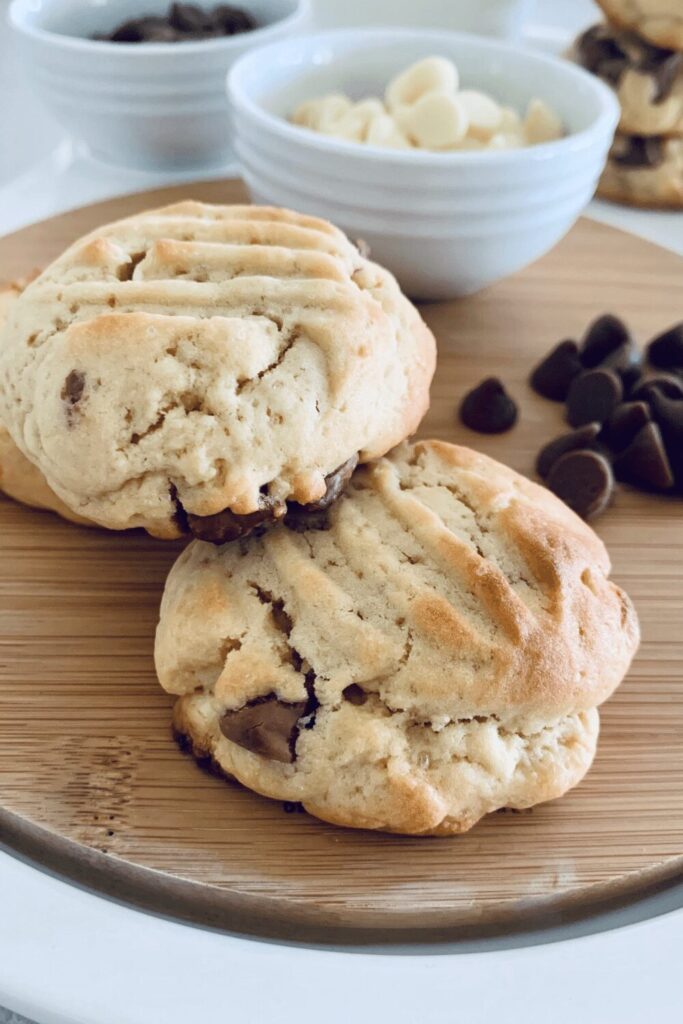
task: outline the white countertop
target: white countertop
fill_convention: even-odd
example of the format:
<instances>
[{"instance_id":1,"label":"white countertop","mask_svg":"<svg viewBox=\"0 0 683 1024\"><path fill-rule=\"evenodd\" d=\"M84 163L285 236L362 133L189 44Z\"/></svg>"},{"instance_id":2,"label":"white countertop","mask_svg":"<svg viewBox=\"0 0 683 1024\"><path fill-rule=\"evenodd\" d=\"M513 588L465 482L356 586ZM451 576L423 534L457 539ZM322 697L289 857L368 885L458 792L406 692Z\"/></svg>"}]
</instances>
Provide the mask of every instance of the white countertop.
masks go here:
<instances>
[{"instance_id":1,"label":"white countertop","mask_svg":"<svg viewBox=\"0 0 683 1024\"><path fill-rule=\"evenodd\" d=\"M451 1022L463 1016L472 1024L497 1020L512 1024L552 1020L554 1024L641 1024L646 1020L667 1024L683 1020L683 1006L678 975L683 932L683 910L663 911L682 902L680 895L651 904L651 919L597 934L557 941L558 934L544 936L547 944L490 951L451 951L450 955L392 956L300 949L221 935L162 920L113 904L48 876L6 854L0 852L0 1001L46 1024L177 1024L206 1016L211 1021L221 1016L241 1024L336 1022ZM118 194L155 187L183 179L111 168L78 151L34 102L20 74L7 30L0 32L0 235L63 210ZM560 49L571 34L596 16L591 0L536 0L536 18L527 37L531 44ZM595 202L588 214L683 253L683 214L648 213ZM14 1024L19 1019L0 1006L0 1024ZM329 8L345 6L335 0L318 0ZM1 19L9 0L0 0Z\"/></svg>"}]
</instances>

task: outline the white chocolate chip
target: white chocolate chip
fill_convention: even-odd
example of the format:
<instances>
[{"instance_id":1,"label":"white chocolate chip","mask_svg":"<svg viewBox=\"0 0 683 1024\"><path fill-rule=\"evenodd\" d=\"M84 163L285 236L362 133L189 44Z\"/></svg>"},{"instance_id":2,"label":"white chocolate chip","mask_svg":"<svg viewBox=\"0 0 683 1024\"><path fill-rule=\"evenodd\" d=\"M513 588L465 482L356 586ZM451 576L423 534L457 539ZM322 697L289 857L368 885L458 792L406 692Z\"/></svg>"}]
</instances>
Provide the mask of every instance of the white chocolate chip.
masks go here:
<instances>
[{"instance_id":1,"label":"white chocolate chip","mask_svg":"<svg viewBox=\"0 0 683 1024\"><path fill-rule=\"evenodd\" d=\"M496 150L516 149L525 146L525 139L521 133L509 132L498 132L492 136L488 143L488 148Z\"/></svg>"},{"instance_id":2,"label":"white chocolate chip","mask_svg":"<svg viewBox=\"0 0 683 1024\"><path fill-rule=\"evenodd\" d=\"M451 61L441 57L430 57L413 64L390 81L385 92L385 101L390 112L402 105L411 106L426 93L437 91L451 94L457 91L459 83L457 68Z\"/></svg>"},{"instance_id":3,"label":"white chocolate chip","mask_svg":"<svg viewBox=\"0 0 683 1024\"><path fill-rule=\"evenodd\" d=\"M563 133L561 120L545 102L539 99L532 99L529 104L524 124L525 133L528 143L532 145L555 140L561 138Z\"/></svg>"},{"instance_id":4,"label":"white chocolate chip","mask_svg":"<svg viewBox=\"0 0 683 1024\"><path fill-rule=\"evenodd\" d=\"M501 109L501 118L498 130L504 132L522 132L522 120L518 112L511 107L503 106Z\"/></svg>"},{"instance_id":5,"label":"white chocolate chip","mask_svg":"<svg viewBox=\"0 0 683 1024\"><path fill-rule=\"evenodd\" d=\"M326 134L351 141L365 142L369 126L373 119L384 114L384 107L380 100L371 98L352 105L342 117L332 121L323 129Z\"/></svg>"},{"instance_id":6,"label":"white chocolate chip","mask_svg":"<svg viewBox=\"0 0 683 1024\"><path fill-rule=\"evenodd\" d=\"M488 140L499 129L502 118L502 109L492 98L477 90L464 90L458 93L458 98L465 108L468 117L469 125L468 134L474 138L484 141Z\"/></svg>"},{"instance_id":7,"label":"white chocolate chip","mask_svg":"<svg viewBox=\"0 0 683 1024\"><path fill-rule=\"evenodd\" d=\"M313 129L318 130L338 119L348 112L353 105L351 100L343 94L331 94L302 103L294 112L291 119L293 123Z\"/></svg>"},{"instance_id":8,"label":"white chocolate chip","mask_svg":"<svg viewBox=\"0 0 683 1024\"><path fill-rule=\"evenodd\" d=\"M403 132L401 132L392 116L388 114L379 114L369 124L366 135L366 140L368 144L390 148L406 149L411 147L410 141Z\"/></svg>"},{"instance_id":9,"label":"white chocolate chip","mask_svg":"<svg viewBox=\"0 0 683 1024\"><path fill-rule=\"evenodd\" d=\"M446 149L453 146L466 136L468 128L468 120L466 111L459 101L458 95L450 95L440 92L425 93L415 104L410 107L406 122L409 137L418 145L427 149Z\"/></svg>"}]
</instances>

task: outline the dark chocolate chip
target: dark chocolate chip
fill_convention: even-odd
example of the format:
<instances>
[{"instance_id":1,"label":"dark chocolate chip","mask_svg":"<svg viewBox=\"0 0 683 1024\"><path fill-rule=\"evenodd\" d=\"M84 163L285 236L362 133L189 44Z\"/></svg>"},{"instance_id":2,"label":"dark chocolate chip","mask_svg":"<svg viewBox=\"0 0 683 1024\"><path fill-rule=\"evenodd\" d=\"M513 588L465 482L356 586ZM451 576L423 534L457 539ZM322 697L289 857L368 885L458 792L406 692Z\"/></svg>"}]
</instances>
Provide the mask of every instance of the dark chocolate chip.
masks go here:
<instances>
[{"instance_id":1,"label":"dark chocolate chip","mask_svg":"<svg viewBox=\"0 0 683 1024\"><path fill-rule=\"evenodd\" d=\"M61 398L71 406L75 406L80 401L82 397L85 385L85 375L77 370L72 370L67 376L64 382L61 392Z\"/></svg>"},{"instance_id":2,"label":"dark chocolate chip","mask_svg":"<svg viewBox=\"0 0 683 1024\"><path fill-rule=\"evenodd\" d=\"M620 318L612 314L604 314L591 323L585 335L580 348L580 356L582 364L586 369L592 369L597 367L618 350L624 347L633 345L633 339L627 327Z\"/></svg>"},{"instance_id":3,"label":"dark chocolate chip","mask_svg":"<svg viewBox=\"0 0 683 1024\"><path fill-rule=\"evenodd\" d=\"M365 704L368 698L367 693L356 683L348 685L343 691L342 696L344 700L356 706L361 706Z\"/></svg>"},{"instance_id":4,"label":"dark chocolate chip","mask_svg":"<svg viewBox=\"0 0 683 1024\"><path fill-rule=\"evenodd\" d=\"M253 16L248 12L239 8L225 4L220 4L213 10L212 15L214 23L218 25L223 33L227 35L233 35L252 30L257 27L257 23Z\"/></svg>"},{"instance_id":5,"label":"dark chocolate chip","mask_svg":"<svg viewBox=\"0 0 683 1024\"><path fill-rule=\"evenodd\" d=\"M669 329L652 340L647 347L648 358L651 364L659 369L670 370L683 370L683 321Z\"/></svg>"},{"instance_id":6,"label":"dark chocolate chip","mask_svg":"<svg viewBox=\"0 0 683 1024\"><path fill-rule=\"evenodd\" d=\"M241 747L266 758L285 763L292 763L295 759L295 745L299 730L298 723L305 711L307 702L285 703L272 694L267 697L250 703L238 710L225 712L220 721L221 732L227 739Z\"/></svg>"},{"instance_id":7,"label":"dark chocolate chip","mask_svg":"<svg viewBox=\"0 0 683 1024\"><path fill-rule=\"evenodd\" d=\"M641 379L629 396L631 400L643 401L648 402L654 389L667 397L675 400L683 398L683 379L672 374L659 373Z\"/></svg>"},{"instance_id":8,"label":"dark chocolate chip","mask_svg":"<svg viewBox=\"0 0 683 1024\"><path fill-rule=\"evenodd\" d=\"M632 342L627 342L612 352L601 364L602 368L611 369L618 373L621 378L624 388L627 392L638 384L641 378L643 362L643 354L636 344Z\"/></svg>"},{"instance_id":9,"label":"dark chocolate chip","mask_svg":"<svg viewBox=\"0 0 683 1024\"><path fill-rule=\"evenodd\" d=\"M572 381L577 376L583 371L583 366L580 360L578 346L574 340L566 340L559 343L535 368L530 377L530 385L538 394L555 401L565 401Z\"/></svg>"},{"instance_id":10,"label":"dark chocolate chip","mask_svg":"<svg viewBox=\"0 0 683 1024\"><path fill-rule=\"evenodd\" d=\"M592 448L601 430L601 423L594 422L585 425L577 430L567 433L552 440L542 448L537 457L536 468L538 475L542 478L546 477L557 460L570 451Z\"/></svg>"},{"instance_id":11,"label":"dark chocolate chip","mask_svg":"<svg viewBox=\"0 0 683 1024\"><path fill-rule=\"evenodd\" d=\"M610 156L614 163L623 166L634 168L646 168L653 169L661 165L665 159L664 141L661 137L651 136L634 136L617 136L610 152Z\"/></svg>"},{"instance_id":12,"label":"dark chocolate chip","mask_svg":"<svg viewBox=\"0 0 683 1024\"><path fill-rule=\"evenodd\" d=\"M632 401L619 405L613 412L604 427L604 439L613 452L619 452L626 448L637 434L651 419L649 406L644 401Z\"/></svg>"},{"instance_id":13,"label":"dark chocolate chip","mask_svg":"<svg viewBox=\"0 0 683 1024\"><path fill-rule=\"evenodd\" d=\"M210 27L210 14L195 5L184 3L173 3L170 8L168 18L170 25L181 32L198 35L202 35L205 29Z\"/></svg>"},{"instance_id":14,"label":"dark chocolate chip","mask_svg":"<svg viewBox=\"0 0 683 1024\"><path fill-rule=\"evenodd\" d=\"M284 515L286 505L264 499L261 508L252 513L240 515L226 509L213 515L203 516L187 513L187 523L189 532L196 538L218 545L230 542L253 533L257 528L271 525Z\"/></svg>"},{"instance_id":15,"label":"dark chocolate chip","mask_svg":"<svg viewBox=\"0 0 683 1024\"><path fill-rule=\"evenodd\" d=\"M654 389L650 396L650 407L653 418L660 428L662 437L673 472L675 479L675 483L677 491L683 491L683 400L671 398L664 394L658 389Z\"/></svg>"},{"instance_id":16,"label":"dark chocolate chip","mask_svg":"<svg viewBox=\"0 0 683 1024\"><path fill-rule=\"evenodd\" d=\"M595 369L584 372L572 382L567 401L567 418L570 425L576 428L592 422L604 423L623 399L623 387L620 377L613 370Z\"/></svg>"},{"instance_id":17,"label":"dark chocolate chip","mask_svg":"<svg viewBox=\"0 0 683 1024\"><path fill-rule=\"evenodd\" d=\"M655 103L659 103L669 97L679 76L683 71L683 53L677 52L671 52L655 67L648 69L655 82L655 93L653 98Z\"/></svg>"},{"instance_id":18,"label":"dark chocolate chip","mask_svg":"<svg viewBox=\"0 0 683 1024\"><path fill-rule=\"evenodd\" d=\"M613 465L615 473L620 480L631 483L641 488L663 491L670 490L674 483L674 477L659 427L656 423L650 422L642 427L627 447L615 457Z\"/></svg>"},{"instance_id":19,"label":"dark chocolate chip","mask_svg":"<svg viewBox=\"0 0 683 1024\"><path fill-rule=\"evenodd\" d=\"M586 450L568 452L555 462L551 469L546 482L548 487L582 518L588 520L603 512L611 500L614 484L613 475L608 461L599 453Z\"/></svg>"},{"instance_id":20,"label":"dark chocolate chip","mask_svg":"<svg viewBox=\"0 0 683 1024\"><path fill-rule=\"evenodd\" d=\"M599 24L584 32L577 40L576 47L580 63L593 73L608 80L611 84L616 85L622 74L630 65L629 57L619 44L618 36L607 25Z\"/></svg>"},{"instance_id":21,"label":"dark chocolate chip","mask_svg":"<svg viewBox=\"0 0 683 1024\"><path fill-rule=\"evenodd\" d=\"M513 427L517 420L518 414L517 406L499 379L491 377L484 380L464 397L460 410L460 417L465 426L477 432L488 434L505 432Z\"/></svg>"},{"instance_id":22,"label":"dark chocolate chip","mask_svg":"<svg viewBox=\"0 0 683 1024\"><path fill-rule=\"evenodd\" d=\"M304 505L294 502L288 502L285 524L291 529L300 532L310 529L327 529L327 513L330 508L339 498L347 486L358 463L358 455L354 455L342 465L325 477L326 490L324 495L317 501Z\"/></svg>"}]
</instances>

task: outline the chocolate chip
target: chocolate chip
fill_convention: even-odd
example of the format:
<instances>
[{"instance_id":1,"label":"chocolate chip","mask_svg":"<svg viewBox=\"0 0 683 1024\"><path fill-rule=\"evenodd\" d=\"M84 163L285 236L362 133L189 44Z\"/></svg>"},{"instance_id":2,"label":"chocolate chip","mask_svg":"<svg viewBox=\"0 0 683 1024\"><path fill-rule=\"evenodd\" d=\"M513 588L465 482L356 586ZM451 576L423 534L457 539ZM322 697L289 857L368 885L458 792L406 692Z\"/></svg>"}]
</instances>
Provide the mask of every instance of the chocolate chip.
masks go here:
<instances>
[{"instance_id":1,"label":"chocolate chip","mask_svg":"<svg viewBox=\"0 0 683 1024\"><path fill-rule=\"evenodd\" d=\"M604 314L595 320L589 327L582 342L580 350L580 356L582 364L586 369L596 368L623 346L629 346L633 344L632 336L623 321L618 317L612 314Z\"/></svg>"},{"instance_id":2,"label":"chocolate chip","mask_svg":"<svg viewBox=\"0 0 683 1024\"><path fill-rule=\"evenodd\" d=\"M220 721L221 732L228 740L253 753L283 763L292 763L295 759L295 745L299 730L298 723L306 708L306 701L286 703L278 699L274 693L248 704L238 710L225 712Z\"/></svg>"},{"instance_id":3,"label":"chocolate chip","mask_svg":"<svg viewBox=\"0 0 683 1024\"><path fill-rule=\"evenodd\" d=\"M507 392L500 379L491 377L484 380L464 397L460 410L460 417L465 426L477 432L488 434L505 432L513 427L518 417L517 405Z\"/></svg>"},{"instance_id":4,"label":"chocolate chip","mask_svg":"<svg viewBox=\"0 0 683 1024\"><path fill-rule=\"evenodd\" d=\"M253 533L257 528L271 525L284 515L286 505L264 499L262 503L263 507L251 513L240 515L226 509L213 515L203 516L187 513L187 524L189 532L196 538L218 545L230 542Z\"/></svg>"},{"instance_id":5,"label":"chocolate chip","mask_svg":"<svg viewBox=\"0 0 683 1024\"><path fill-rule=\"evenodd\" d=\"M257 27L257 23L253 16L248 12L239 8L224 4L220 4L213 10L212 15L214 21L226 35L233 35L252 30Z\"/></svg>"},{"instance_id":6,"label":"chocolate chip","mask_svg":"<svg viewBox=\"0 0 683 1024\"><path fill-rule=\"evenodd\" d=\"M75 406L80 401L82 397L85 385L85 375L77 370L72 370L65 379L61 394L61 398L71 406Z\"/></svg>"},{"instance_id":7,"label":"chocolate chip","mask_svg":"<svg viewBox=\"0 0 683 1024\"><path fill-rule=\"evenodd\" d=\"M592 422L604 423L623 398L623 387L620 377L614 371L605 369L590 370L575 378L571 385L567 401L567 417L570 424L576 428Z\"/></svg>"},{"instance_id":8,"label":"chocolate chip","mask_svg":"<svg viewBox=\"0 0 683 1024\"><path fill-rule=\"evenodd\" d=\"M618 38L609 26L599 24L589 29L580 36L577 41L577 51L581 64L593 73L610 81L613 85L617 85L622 73L631 65L628 56L619 44Z\"/></svg>"},{"instance_id":9,"label":"chocolate chip","mask_svg":"<svg viewBox=\"0 0 683 1024\"><path fill-rule=\"evenodd\" d=\"M551 469L546 482L548 487L582 518L588 520L600 514L608 505L612 495L614 483L612 471L607 460L598 453L586 450L568 452L555 462Z\"/></svg>"},{"instance_id":10,"label":"chocolate chip","mask_svg":"<svg viewBox=\"0 0 683 1024\"><path fill-rule=\"evenodd\" d=\"M617 455L613 463L615 473L620 480L632 483L641 488L663 491L670 490L674 483L674 477L667 455L659 426L655 423L650 422L641 428L627 447Z\"/></svg>"},{"instance_id":11,"label":"chocolate chip","mask_svg":"<svg viewBox=\"0 0 683 1024\"><path fill-rule=\"evenodd\" d=\"M631 392L630 399L640 401L649 402L653 390L657 390L666 397L676 400L683 399L683 379L671 374L661 373L642 378L638 384Z\"/></svg>"},{"instance_id":12,"label":"chocolate chip","mask_svg":"<svg viewBox=\"0 0 683 1024\"><path fill-rule=\"evenodd\" d=\"M655 367L666 370L683 370L683 321L669 329L652 340L647 347L649 361Z\"/></svg>"},{"instance_id":13,"label":"chocolate chip","mask_svg":"<svg viewBox=\"0 0 683 1024\"><path fill-rule=\"evenodd\" d=\"M669 97L679 76L683 71L683 54L679 52L670 52L657 66L648 70L655 81L655 93L653 98L655 103L661 102Z\"/></svg>"},{"instance_id":14,"label":"chocolate chip","mask_svg":"<svg viewBox=\"0 0 683 1024\"><path fill-rule=\"evenodd\" d=\"M530 385L538 394L555 401L565 401L572 381L577 376L583 371L583 366L580 360L577 342L571 340L566 340L559 343L535 368L530 377Z\"/></svg>"},{"instance_id":15,"label":"chocolate chip","mask_svg":"<svg viewBox=\"0 0 683 1024\"><path fill-rule=\"evenodd\" d=\"M354 683L347 686L342 692L342 696L344 700L356 706L361 706L365 704L368 698L367 693L359 685Z\"/></svg>"},{"instance_id":16,"label":"chocolate chip","mask_svg":"<svg viewBox=\"0 0 683 1024\"><path fill-rule=\"evenodd\" d=\"M626 448L637 434L651 419L649 406L644 401L631 401L620 405L613 411L604 428L604 440L614 452L619 452Z\"/></svg>"},{"instance_id":17,"label":"chocolate chip","mask_svg":"<svg viewBox=\"0 0 683 1024\"><path fill-rule=\"evenodd\" d=\"M634 168L645 168L654 169L662 164L665 157L664 142L661 137L632 136L617 136L610 152L610 156L614 163L623 166Z\"/></svg>"},{"instance_id":18,"label":"chocolate chip","mask_svg":"<svg viewBox=\"0 0 683 1024\"><path fill-rule=\"evenodd\" d=\"M206 28L210 27L209 15L196 5L183 3L173 3L170 8L168 18L170 25L181 32L190 33L201 35Z\"/></svg>"},{"instance_id":19,"label":"chocolate chip","mask_svg":"<svg viewBox=\"0 0 683 1024\"><path fill-rule=\"evenodd\" d=\"M326 490L324 494L318 501L303 505L296 502L288 502L285 523L287 527L298 532L302 532L309 529L327 529L327 512L338 499L346 488L358 463L358 455L354 455L334 471L325 477Z\"/></svg>"},{"instance_id":20,"label":"chocolate chip","mask_svg":"<svg viewBox=\"0 0 683 1024\"><path fill-rule=\"evenodd\" d=\"M163 16L151 15L127 20L108 33L97 33L92 36L94 40L125 43L171 43L233 35L252 30L258 26L251 14L238 8L222 4L211 10L205 10L194 4L172 3L167 14Z\"/></svg>"},{"instance_id":21,"label":"chocolate chip","mask_svg":"<svg viewBox=\"0 0 683 1024\"><path fill-rule=\"evenodd\" d=\"M537 457L536 468L538 475L542 478L546 477L557 460L570 451L591 448L601 430L601 423L592 422L576 430L555 438L542 448Z\"/></svg>"},{"instance_id":22,"label":"chocolate chip","mask_svg":"<svg viewBox=\"0 0 683 1024\"><path fill-rule=\"evenodd\" d=\"M683 400L671 398L662 393L660 389L654 389L650 396L650 407L653 418L660 428L662 437L674 475L676 490L683 491Z\"/></svg>"}]
</instances>

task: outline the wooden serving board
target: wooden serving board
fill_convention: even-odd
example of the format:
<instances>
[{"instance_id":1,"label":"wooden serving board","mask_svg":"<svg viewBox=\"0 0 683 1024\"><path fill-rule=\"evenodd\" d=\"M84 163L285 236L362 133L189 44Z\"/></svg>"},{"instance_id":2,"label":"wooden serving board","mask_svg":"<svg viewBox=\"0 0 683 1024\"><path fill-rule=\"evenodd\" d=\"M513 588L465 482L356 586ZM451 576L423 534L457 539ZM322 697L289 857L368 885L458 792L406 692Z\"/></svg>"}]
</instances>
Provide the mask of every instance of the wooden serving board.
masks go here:
<instances>
[{"instance_id":1,"label":"wooden serving board","mask_svg":"<svg viewBox=\"0 0 683 1024\"><path fill-rule=\"evenodd\" d=\"M6 846L95 889L162 912L244 932L303 940L367 942L447 937L526 927L590 913L670 883L683 873L683 503L623 490L596 526L612 552L615 578L632 594L642 620L643 644L629 677L604 710L599 755L587 780L564 799L521 814L495 813L465 836L451 839L410 839L337 829L204 773L176 748L169 730L171 700L156 685L151 646L164 579L180 547L146 538L78 528L0 498L0 835ZM683 260L636 238L583 220L551 254L529 269L473 298L423 308L441 347L432 408L421 432L476 446L528 474L541 442L562 430L562 408L534 396L525 383L531 362L562 336L577 336L593 316L610 309L623 314L642 340L682 317ZM223 181L123 198L63 215L0 240L0 279L10 279L44 265L77 236L105 221L186 196L226 203L244 198L240 184ZM503 377L522 406L518 428L496 439L473 435L455 421L455 407L466 389L492 371Z\"/></svg>"}]
</instances>

